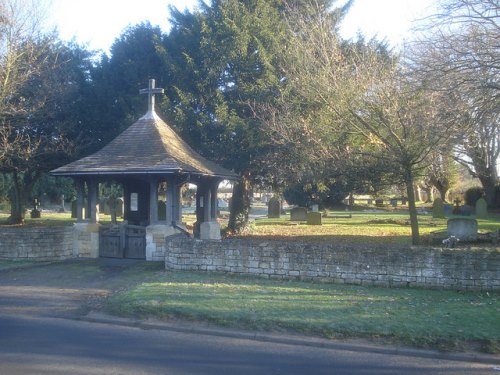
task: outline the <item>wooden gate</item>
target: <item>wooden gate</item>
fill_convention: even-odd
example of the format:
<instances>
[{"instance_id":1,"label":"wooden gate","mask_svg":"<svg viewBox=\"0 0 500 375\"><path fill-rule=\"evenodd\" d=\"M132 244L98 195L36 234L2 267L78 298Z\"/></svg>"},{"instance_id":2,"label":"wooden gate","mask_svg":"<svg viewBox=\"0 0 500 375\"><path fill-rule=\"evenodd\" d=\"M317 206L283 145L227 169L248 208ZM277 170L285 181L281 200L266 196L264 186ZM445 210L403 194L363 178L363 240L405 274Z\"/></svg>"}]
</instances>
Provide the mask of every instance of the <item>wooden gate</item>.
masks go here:
<instances>
[{"instance_id":1,"label":"wooden gate","mask_svg":"<svg viewBox=\"0 0 500 375\"><path fill-rule=\"evenodd\" d=\"M126 225L112 225L108 226L101 226L99 238L99 257L117 258L140 259L145 259L146 240L145 237L146 232L144 226Z\"/></svg>"}]
</instances>

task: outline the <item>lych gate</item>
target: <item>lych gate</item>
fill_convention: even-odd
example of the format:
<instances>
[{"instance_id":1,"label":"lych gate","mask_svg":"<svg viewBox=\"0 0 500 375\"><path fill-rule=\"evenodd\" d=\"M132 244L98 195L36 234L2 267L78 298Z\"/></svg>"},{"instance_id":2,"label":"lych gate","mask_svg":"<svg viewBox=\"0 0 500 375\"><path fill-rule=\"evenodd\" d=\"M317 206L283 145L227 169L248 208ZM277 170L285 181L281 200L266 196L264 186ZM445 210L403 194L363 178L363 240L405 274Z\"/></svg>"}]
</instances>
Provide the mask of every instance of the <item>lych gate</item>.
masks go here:
<instances>
[{"instance_id":1,"label":"lych gate","mask_svg":"<svg viewBox=\"0 0 500 375\"><path fill-rule=\"evenodd\" d=\"M194 235L202 239L220 239L220 227L217 221L217 188L221 181L226 179L233 180L238 178L236 174L204 158L187 145L154 111L154 94L162 93L163 89L155 88L154 80L150 80L148 89L139 91L148 95L148 112L136 122L98 152L66 165L52 171L52 175L72 177L75 181L77 193L77 217L76 230L90 238L86 243L82 242L81 246L90 248L91 253L100 247L100 256L144 258L151 260L161 259L159 248L163 246L165 236L172 235L186 230L182 222L181 187L187 183L197 185L196 202L196 222L194 226ZM101 228L98 224L98 200L99 182L114 181L122 184L124 193L124 224L120 227ZM166 184L166 197L165 212L158 213L159 202L158 189L160 184Z\"/></svg>"}]
</instances>

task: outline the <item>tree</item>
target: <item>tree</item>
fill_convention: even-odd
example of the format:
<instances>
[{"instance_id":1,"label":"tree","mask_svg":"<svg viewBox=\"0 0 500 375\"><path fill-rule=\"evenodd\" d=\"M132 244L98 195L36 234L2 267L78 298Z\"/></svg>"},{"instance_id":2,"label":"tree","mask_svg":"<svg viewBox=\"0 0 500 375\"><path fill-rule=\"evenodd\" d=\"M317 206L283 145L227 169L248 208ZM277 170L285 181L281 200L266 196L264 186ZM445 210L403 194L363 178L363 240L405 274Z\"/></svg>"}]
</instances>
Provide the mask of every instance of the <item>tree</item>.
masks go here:
<instances>
[{"instance_id":1,"label":"tree","mask_svg":"<svg viewBox=\"0 0 500 375\"><path fill-rule=\"evenodd\" d=\"M435 15L424 25L431 30L410 47L410 65L430 91L448 93L448 98L438 105L442 110L453 114L457 123L462 123L468 131L456 137L454 153L455 159L467 168L472 175L480 180L484 188L487 201L492 206L494 199L494 188L498 180L497 161L500 154L500 129L499 94L500 54L498 48L498 39L500 35L499 14L500 5L495 0L447 0L442 3L441 12Z\"/></svg>"},{"instance_id":2,"label":"tree","mask_svg":"<svg viewBox=\"0 0 500 375\"><path fill-rule=\"evenodd\" d=\"M0 21L0 111L0 172L7 176L11 183L10 197L11 209L10 223L23 223L24 217L25 205L34 184L43 172L59 164L73 148L69 137L63 136L70 128L79 128L77 112L73 108L78 105L79 90L88 78L85 74L85 67L88 54L81 49L59 43L54 35L45 35L41 33L40 9L35 1L29 3L12 0L2 0L0 4L3 16Z\"/></svg>"},{"instance_id":3,"label":"tree","mask_svg":"<svg viewBox=\"0 0 500 375\"><path fill-rule=\"evenodd\" d=\"M435 104L439 97L438 93L430 95L401 66L397 57L391 56L383 46L373 41L368 43L343 44L335 33L335 25L326 17L322 8L317 13L298 19L300 32L296 33L290 44L287 76L295 87L294 92L309 102L315 103L321 110L322 121L302 123L298 121L285 120L291 127L308 128L325 152L335 153L338 147L337 141L343 138L347 140L344 149L360 156L376 159L405 185L408 197L413 244L419 244L419 232L413 187L415 178L422 172L428 154L455 134L457 128L456 124L450 123L445 115L436 111Z\"/></svg>"},{"instance_id":4,"label":"tree","mask_svg":"<svg viewBox=\"0 0 500 375\"><path fill-rule=\"evenodd\" d=\"M458 179L457 167L451 151L447 153L443 151L435 152L437 151L430 151L428 165L425 178L431 186L435 187L440 194L441 197L446 203L448 191L454 187Z\"/></svg>"},{"instance_id":5,"label":"tree","mask_svg":"<svg viewBox=\"0 0 500 375\"><path fill-rule=\"evenodd\" d=\"M280 14L280 2L269 0L240 1L236 0L218 0L202 7L200 11L193 14L172 11L172 30L165 42L171 72L176 72L174 89L171 93L172 114L186 139L200 150L203 155L222 164L226 167L240 173L241 179L235 186L228 229L235 231L247 224L251 186L259 181L262 175L257 159L266 153L267 139L262 136L261 123L252 111L251 104L272 101L279 94L282 75L278 63L284 41L283 18Z\"/></svg>"}]
</instances>

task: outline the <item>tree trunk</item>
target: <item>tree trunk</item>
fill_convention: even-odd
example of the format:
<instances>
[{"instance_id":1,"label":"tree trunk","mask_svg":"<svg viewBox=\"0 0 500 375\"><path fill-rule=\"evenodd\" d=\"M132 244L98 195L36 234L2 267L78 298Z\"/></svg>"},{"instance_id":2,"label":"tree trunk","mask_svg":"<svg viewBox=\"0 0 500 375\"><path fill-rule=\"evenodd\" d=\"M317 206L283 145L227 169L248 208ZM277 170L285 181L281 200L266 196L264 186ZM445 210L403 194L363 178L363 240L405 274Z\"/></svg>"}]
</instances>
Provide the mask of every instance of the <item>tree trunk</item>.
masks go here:
<instances>
[{"instance_id":1,"label":"tree trunk","mask_svg":"<svg viewBox=\"0 0 500 375\"><path fill-rule=\"evenodd\" d=\"M447 202L446 197L448 190L449 190L448 187L444 186L440 185L442 186L436 187L436 188L438 191L443 202Z\"/></svg>"},{"instance_id":2,"label":"tree trunk","mask_svg":"<svg viewBox=\"0 0 500 375\"><path fill-rule=\"evenodd\" d=\"M416 183L415 182L413 188L415 195L415 200L416 202L421 201L420 189Z\"/></svg>"},{"instance_id":3,"label":"tree trunk","mask_svg":"<svg viewBox=\"0 0 500 375\"><path fill-rule=\"evenodd\" d=\"M485 176L486 177L479 177L481 183L484 190L485 196L485 198L487 202L488 207L493 208L494 208L495 204L495 191L496 179L492 178L489 178Z\"/></svg>"},{"instance_id":4,"label":"tree trunk","mask_svg":"<svg viewBox=\"0 0 500 375\"><path fill-rule=\"evenodd\" d=\"M412 245L420 245L419 227L416 206L415 198L415 194L413 186L414 185L412 169L408 169L406 173L405 182L407 191L410 220L412 240Z\"/></svg>"},{"instance_id":5,"label":"tree trunk","mask_svg":"<svg viewBox=\"0 0 500 375\"><path fill-rule=\"evenodd\" d=\"M13 186L11 187L10 196L11 211L10 216L7 220L7 223L13 225L24 224L25 215L25 211L26 193L23 184L20 180L20 177L17 172L13 172L12 176L13 180Z\"/></svg>"},{"instance_id":6,"label":"tree trunk","mask_svg":"<svg viewBox=\"0 0 500 375\"><path fill-rule=\"evenodd\" d=\"M228 226L228 231L235 233L240 231L247 226L250 208L250 193L251 189L250 178L250 174L246 172L242 174L242 178L233 185L233 193L231 201L230 214Z\"/></svg>"}]
</instances>

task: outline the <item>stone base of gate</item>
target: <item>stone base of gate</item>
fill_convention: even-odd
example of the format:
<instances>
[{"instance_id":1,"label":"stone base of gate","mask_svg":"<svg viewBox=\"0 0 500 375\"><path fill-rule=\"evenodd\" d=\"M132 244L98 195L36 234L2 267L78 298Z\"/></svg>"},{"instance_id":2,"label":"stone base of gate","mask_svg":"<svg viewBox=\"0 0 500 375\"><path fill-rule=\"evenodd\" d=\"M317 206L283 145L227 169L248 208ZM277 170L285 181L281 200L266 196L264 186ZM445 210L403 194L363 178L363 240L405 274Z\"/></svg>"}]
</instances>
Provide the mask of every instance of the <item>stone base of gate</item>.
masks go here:
<instances>
[{"instance_id":1,"label":"stone base of gate","mask_svg":"<svg viewBox=\"0 0 500 375\"><path fill-rule=\"evenodd\" d=\"M165 259L166 248L165 247L165 238L176 234L181 233L181 231L172 226L163 224L154 224L146 227L146 261L164 261Z\"/></svg>"},{"instance_id":2,"label":"stone base of gate","mask_svg":"<svg viewBox=\"0 0 500 375\"><path fill-rule=\"evenodd\" d=\"M79 222L74 224L73 237L73 257L96 258L99 256L99 231L100 223Z\"/></svg>"},{"instance_id":3,"label":"stone base of gate","mask_svg":"<svg viewBox=\"0 0 500 375\"><path fill-rule=\"evenodd\" d=\"M200 239L205 240L221 240L221 229L220 225L216 222L215 221L213 221L208 222L204 222L200 224Z\"/></svg>"}]
</instances>

